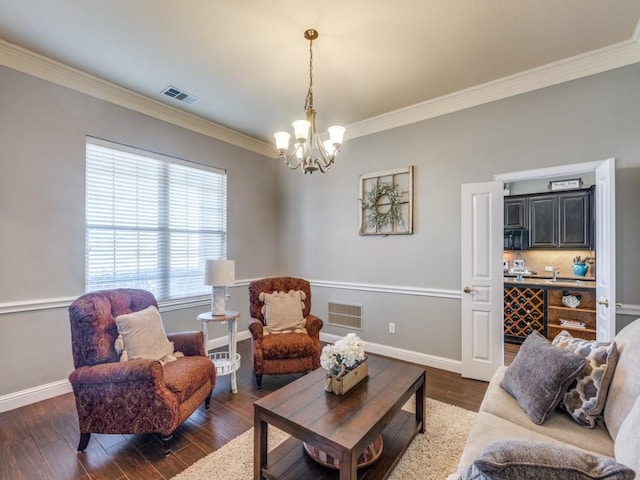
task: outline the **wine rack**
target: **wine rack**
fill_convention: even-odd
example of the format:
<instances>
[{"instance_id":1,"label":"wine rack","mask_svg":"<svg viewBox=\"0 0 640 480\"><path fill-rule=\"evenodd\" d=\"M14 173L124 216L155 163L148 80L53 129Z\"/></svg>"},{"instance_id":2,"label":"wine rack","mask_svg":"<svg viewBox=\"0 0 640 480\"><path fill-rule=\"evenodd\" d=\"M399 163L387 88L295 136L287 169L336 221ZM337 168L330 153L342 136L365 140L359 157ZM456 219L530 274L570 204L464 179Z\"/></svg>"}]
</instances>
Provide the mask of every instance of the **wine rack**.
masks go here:
<instances>
[{"instance_id":1,"label":"wine rack","mask_svg":"<svg viewBox=\"0 0 640 480\"><path fill-rule=\"evenodd\" d=\"M544 315L544 310L545 290L541 288L517 287L504 287L504 330L505 340L513 342L520 343L535 330L546 337L546 331Z\"/></svg>"}]
</instances>

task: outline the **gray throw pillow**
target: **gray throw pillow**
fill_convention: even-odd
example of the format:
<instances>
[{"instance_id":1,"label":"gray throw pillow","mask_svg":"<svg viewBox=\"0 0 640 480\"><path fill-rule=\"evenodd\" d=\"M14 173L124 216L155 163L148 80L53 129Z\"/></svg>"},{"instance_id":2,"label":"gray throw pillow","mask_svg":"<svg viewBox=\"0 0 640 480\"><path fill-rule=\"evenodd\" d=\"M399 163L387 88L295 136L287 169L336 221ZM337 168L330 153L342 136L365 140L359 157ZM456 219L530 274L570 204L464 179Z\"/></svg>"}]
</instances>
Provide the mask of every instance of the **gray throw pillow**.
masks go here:
<instances>
[{"instance_id":1,"label":"gray throw pillow","mask_svg":"<svg viewBox=\"0 0 640 480\"><path fill-rule=\"evenodd\" d=\"M515 399L524 411L535 424L542 424L548 415L558 404L575 378L581 373L586 361L582 356L555 346L545 338L537 332L532 332L523 343L518 353L507 370L501 383L501 387Z\"/></svg>"},{"instance_id":2,"label":"gray throw pillow","mask_svg":"<svg viewBox=\"0 0 640 480\"><path fill-rule=\"evenodd\" d=\"M635 474L633 470L607 457L597 456L573 448L539 442L511 440L504 440L495 442L487 446L461 476L461 480L510 480L519 479L528 480L595 480L631 480L635 478Z\"/></svg>"}]
</instances>

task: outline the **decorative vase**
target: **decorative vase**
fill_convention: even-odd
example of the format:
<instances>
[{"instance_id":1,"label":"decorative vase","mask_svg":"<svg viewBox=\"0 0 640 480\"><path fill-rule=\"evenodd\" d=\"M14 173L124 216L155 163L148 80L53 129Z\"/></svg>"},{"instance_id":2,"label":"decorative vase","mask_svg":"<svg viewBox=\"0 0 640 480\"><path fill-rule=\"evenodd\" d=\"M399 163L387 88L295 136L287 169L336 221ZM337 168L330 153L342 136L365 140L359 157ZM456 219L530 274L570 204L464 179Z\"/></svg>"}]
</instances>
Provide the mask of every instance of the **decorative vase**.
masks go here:
<instances>
[{"instance_id":1,"label":"decorative vase","mask_svg":"<svg viewBox=\"0 0 640 480\"><path fill-rule=\"evenodd\" d=\"M573 271L576 276L580 276L581 277L585 276L588 269L588 265L584 263L577 263L573 264Z\"/></svg>"},{"instance_id":2,"label":"decorative vase","mask_svg":"<svg viewBox=\"0 0 640 480\"><path fill-rule=\"evenodd\" d=\"M563 305L570 308L576 308L580 305L581 299L581 295L574 295L570 293L567 291L563 291L562 302Z\"/></svg>"},{"instance_id":3,"label":"decorative vase","mask_svg":"<svg viewBox=\"0 0 640 480\"><path fill-rule=\"evenodd\" d=\"M343 395L368 376L368 372L367 357L365 357L364 361L351 370L345 370L339 375L326 374L325 391L333 393L337 395Z\"/></svg>"}]
</instances>

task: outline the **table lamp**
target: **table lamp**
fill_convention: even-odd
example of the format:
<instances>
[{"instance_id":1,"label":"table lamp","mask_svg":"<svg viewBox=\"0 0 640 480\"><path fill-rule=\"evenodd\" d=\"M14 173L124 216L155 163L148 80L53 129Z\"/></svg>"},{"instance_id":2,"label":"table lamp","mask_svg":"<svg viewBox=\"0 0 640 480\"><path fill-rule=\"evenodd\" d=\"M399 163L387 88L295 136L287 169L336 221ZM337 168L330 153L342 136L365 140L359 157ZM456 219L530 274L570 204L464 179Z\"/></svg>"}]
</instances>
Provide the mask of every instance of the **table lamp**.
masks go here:
<instances>
[{"instance_id":1,"label":"table lamp","mask_svg":"<svg viewBox=\"0 0 640 480\"><path fill-rule=\"evenodd\" d=\"M216 316L225 314L226 308L226 301L228 298L227 291L227 287L233 285L235 281L235 262L232 260L211 260L207 259L205 269L205 285L212 285L212 302L211 307L212 315Z\"/></svg>"}]
</instances>

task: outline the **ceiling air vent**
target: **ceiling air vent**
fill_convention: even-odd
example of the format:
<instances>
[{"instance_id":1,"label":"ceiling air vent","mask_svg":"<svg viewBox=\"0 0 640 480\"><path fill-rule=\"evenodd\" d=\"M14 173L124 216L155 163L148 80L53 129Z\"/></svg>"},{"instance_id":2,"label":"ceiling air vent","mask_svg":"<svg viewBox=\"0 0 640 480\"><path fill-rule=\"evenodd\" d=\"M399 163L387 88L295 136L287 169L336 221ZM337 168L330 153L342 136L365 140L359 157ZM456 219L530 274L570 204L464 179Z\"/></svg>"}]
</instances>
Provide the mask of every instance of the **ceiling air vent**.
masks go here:
<instances>
[{"instance_id":1,"label":"ceiling air vent","mask_svg":"<svg viewBox=\"0 0 640 480\"><path fill-rule=\"evenodd\" d=\"M182 91L172 86L169 86L161 92L163 94L176 100L190 105L200 101L200 99L192 95Z\"/></svg>"}]
</instances>

